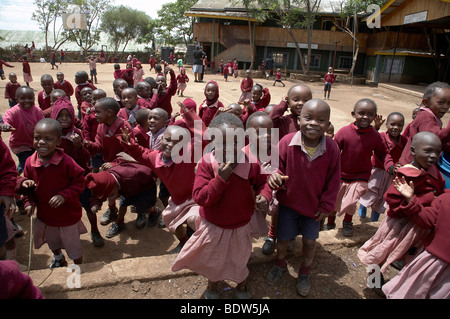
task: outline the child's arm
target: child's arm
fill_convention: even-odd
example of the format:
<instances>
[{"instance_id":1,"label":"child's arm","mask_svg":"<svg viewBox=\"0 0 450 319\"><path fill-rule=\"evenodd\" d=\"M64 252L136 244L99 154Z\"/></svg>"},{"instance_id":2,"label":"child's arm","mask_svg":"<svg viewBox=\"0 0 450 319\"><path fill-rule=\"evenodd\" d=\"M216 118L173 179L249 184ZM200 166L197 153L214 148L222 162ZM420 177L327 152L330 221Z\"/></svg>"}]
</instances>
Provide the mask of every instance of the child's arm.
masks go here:
<instances>
[{"instance_id":1,"label":"child's arm","mask_svg":"<svg viewBox=\"0 0 450 319\"><path fill-rule=\"evenodd\" d=\"M17 172L15 163L11 155L10 151L4 142L0 138L0 150L2 154L0 158L0 204L5 204L5 216L11 217L15 210L15 203L14 199L17 180Z\"/></svg>"},{"instance_id":2,"label":"child's arm","mask_svg":"<svg viewBox=\"0 0 450 319\"><path fill-rule=\"evenodd\" d=\"M166 93L167 95L167 93L173 96L176 93L177 89L177 82L175 73L173 69L169 67L168 70L170 74L170 83Z\"/></svg>"},{"instance_id":3,"label":"child's arm","mask_svg":"<svg viewBox=\"0 0 450 319\"><path fill-rule=\"evenodd\" d=\"M130 128L125 127L121 128L122 136L121 144L124 148L125 153L129 155L136 161L153 169L155 166L155 162L151 154L159 152L156 150L151 150L144 148L136 143L134 138L131 134ZM127 161L131 160L125 156L120 152L118 158Z\"/></svg>"},{"instance_id":4,"label":"child's arm","mask_svg":"<svg viewBox=\"0 0 450 319\"><path fill-rule=\"evenodd\" d=\"M379 130L384 122L385 122L385 119L383 119L382 115L377 114L376 118L375 116L374 125L374 127L378 132Z\"/></svg>"},{"instance_id":5,"label":"child's arm","mask_svg":"<svg viewBox=\"0 0 450 319\"><path fill-rule=\"evenodd\" d=\"M288 109L287 96L277 105L275 105L272 111L269 116L271 117L273 121L274 127L278 127L276 123L282 118L284 114L287 110Z\"/></svg>"},{"instance_id":6,"label":"child's arm","mask_svg":"<svg viewBox=\"0 0 450 319\"><path fill-rule=\"evenodd\" d=\"M73 159L69 157L68 159L71 163L67 165L67 173L70 180L70 185L51 198L49 201L50 206L56 208L63 204L68 198L79 197L85 187L84 169L79 166Z\"/></svg>"},{"instance_id":7,"label":"child's arm","mask_svg":"<svg viewBox=\"0 0 450 319\"><path fill-rule=\"evenodd\" d=\"M263 91L263 95L260 101L260 104L261 108L265 108L269 105L271 100L271 96L268 88L264 88Z\"/></svg>"}]
</instances>

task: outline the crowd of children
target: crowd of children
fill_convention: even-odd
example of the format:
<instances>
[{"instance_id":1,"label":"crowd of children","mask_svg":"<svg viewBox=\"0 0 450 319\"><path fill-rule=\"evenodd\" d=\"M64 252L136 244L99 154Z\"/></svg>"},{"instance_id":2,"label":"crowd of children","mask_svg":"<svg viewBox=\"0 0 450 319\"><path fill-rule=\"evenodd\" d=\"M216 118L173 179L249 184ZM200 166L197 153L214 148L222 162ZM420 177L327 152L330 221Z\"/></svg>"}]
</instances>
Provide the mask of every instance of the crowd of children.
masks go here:
<instances>
[{"instance_id":1,"label":"crowd of children","mask_svg":"<svg viewBox=\"0 0 450 319\"><path fill-rule=\"evenodd\" d=\"M402 133L406 118L396 111L386 117L386 131L378 133L384 122L374 101L367 98L357 101L350 112L354 120L334 133L330 106L323 100L314 98L309 86L298 84L290 87L285 98L276 105L272 104L269 89L255 82L248 70L240 83L241 95L236 97L236 102L226 106L220 101L219 84L212 80L204 85L204 100L197 103L189 98L172 106L173 95L183 96L189 79L181 63L178 77L170 66L153 63L157 76L145 78L141 62L130 60L124 71L115 63L112 84L115 96L108 97L105 91L96 87L95 59L89 58L91 74L79 70L75 75L75 89L60 71L56 82L49 73L40 77L42 89L36 96L32 88L18 84L16 74L10 72L5 94L11 108L4 113L0 128L1 132L10 132L9 149L1 139L0 194L0 245L8 240L7 232L16 203L21 204L28 215L35 215L33 236L36 249L45 244L54 253L50 268L67 266L63 249L74 263L83 263L83 251L79 235L88 231L82 220L82 209L88 217L92 241L96 247L105 244L97 225L110 225L106 233L107 239L116 236L126 229L124 219L129 206L137 212L136 227L166 226L179 241L172 270L189 269L208 279L205 298L220 298L218 283L224 280L236 281L235 297L249 298L247 263L252 252L252 238L266 236L262 252L267 255L276 251L275 261L267 276L268 284L277 284L288 269L287 254L290 244L298 235L302 235L302 259L298 272L296 290L302 296L308 296L311 288L311 272L319 232L336 228L336 216L343 216L343 236L353 236L353 216L359 207L359 215L365 218L367 207L371 208L371 220L376 221L387 211L376 233L359 249L358 256L365 265L379 265L383 274L391 263L402 261L403 270L382 288L388 298L450 298L450 272L448 254L450 220L443 207L449 207L449 198L445 192L445 180L436 165L441 154L450 152L450 126L443 128L442 118L450 108L450 86L437 81L428 87L406 137ZM325 82L325 99L334 80L331 69ZM221 74L234 73L232 63L220 66ZM96 215L103 202L109 206L98 222ZM276 154L276 161L267 161L264 154ZM284 86L279 69L273 85L279 82ZM158 197L165 209L161 212L156 206ZM14 165L10 152L17 156L18 166ZM432 271L424 265L433 261Z\"/></svg>"}]
</instances>

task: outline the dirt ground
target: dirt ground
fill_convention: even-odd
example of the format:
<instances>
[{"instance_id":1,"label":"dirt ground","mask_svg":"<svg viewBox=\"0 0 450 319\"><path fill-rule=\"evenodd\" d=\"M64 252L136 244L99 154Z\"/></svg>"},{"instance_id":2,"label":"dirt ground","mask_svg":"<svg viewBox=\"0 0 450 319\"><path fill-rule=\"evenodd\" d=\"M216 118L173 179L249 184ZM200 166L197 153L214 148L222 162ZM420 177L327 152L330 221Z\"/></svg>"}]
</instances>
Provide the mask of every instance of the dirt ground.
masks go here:
<instances>
[{"instance_id":1,"label":"dirt ground","mask_svg":"<svg viewBox=\"0 0 450 319\"><path fill-rule=\"evenodd\" d=\"M377 295L365 285L366 276L364 267L356 256L359 246L318 246L312 270L312 287L309 299L378 299ZM106 239L103 247L97 248L92 245L89 232L81 236L84 253L84 263L102 261L106 263L119 259L168 254L177 244L177 240L167 229L159 227L138 229L134 226L135 214L128 212L126 218L126 228L120 235L110 239ZM122 299L170 299L201 298L206 288L206 279L199 276L187 276L166 280L150 282L136 282L88 290L71 291L65 295L48 295L47 298L92 299L103 298ZM378 111L385 119L392 110L402 112L406 119L405 127L411 120L412 110L421 102L418 98L392 93L383 93L377 88L369 86L353 86L336 83L333 87L330 100L325 100L332 108L331 120L337 130L352 122L351 111L355 102L362 98L372 98L378 105ZM279 285L271 286L266 283L265 277L272 264L258 264L250 266L248 286L253 297L259 299L281 299L302 298L295 292L296 275L300 262L300 258L289 257L289 274L286 274ZM205 83L195 83L193 75L188 68L189 81L184 97L173 96L172 105L176 107L176 102L188 97L194 99L198 105L205 99L203 92L207 80L217 80L220 88L220 100L226 105L238 101L240 94L239 78L232 78L226 83L221 76L214 74L205 74ZM65 74L65 78L74 85L74 73L79 70L90 71L87 63L73 63L59 65L59 69L52 70L49 63L31 63L31 69L34 80L31 85L35 90L37 105L37 94L40 90L40 76L46 73L51 74L56 81L56 74L59 70ZM28 217L17 213L14 218L24 229L25 235L16 239L17 251L17 261L24 265L28 265L29 237L30 222ZM98 82L97 87L105 90L109 96L113 96L112 84L113 78L113 64L97 64ZM278 104L291 86L296 84L289 80L284 81L287 87L283 87L278 83L274 88L272 80L254 79L255 82L269 88L272 97L271 103ZM47 268L51 260L51 253L48 247L44 246L39 249L32 249L31 270ZM232 298L234 283L225 282L221 286L223 298ZM16 71L19 83L24 83L20 63L13 63L14 69L5 67L5 74ZM322 83L306 83L312 88L314 98L323 98ZM4 114L8 106L7 100L0 99L0 114ZM148 64L144 64L145 76L155 76L154 71L150 72ZM355 215L354 222L358 231L357 225L366 222ZM98 226L103 237L109 226ZM0 81L0 91L3 92L7 81ZM82 220L90 231L89 223L85 215ZM2 133L3 140L7 142L9 134ZM394 276L397 272L390 268L389 275ZM104 203L102 211L98 215L98 219L107 207ZM296 243L298 250L302 240L297 239ZM448 115L442 121L448 123Z\"/></svg>"}]
</instances>

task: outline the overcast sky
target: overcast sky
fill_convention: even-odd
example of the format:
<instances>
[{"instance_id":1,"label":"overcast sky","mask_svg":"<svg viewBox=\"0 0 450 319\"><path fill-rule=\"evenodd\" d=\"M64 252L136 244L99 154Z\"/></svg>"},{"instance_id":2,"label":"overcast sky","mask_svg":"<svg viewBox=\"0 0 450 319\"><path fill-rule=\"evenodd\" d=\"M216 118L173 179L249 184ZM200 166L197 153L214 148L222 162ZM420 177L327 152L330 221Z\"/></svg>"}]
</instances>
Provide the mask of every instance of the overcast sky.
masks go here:
<instances>
[{"instance_id":1,"label":"overcast sky","mask_svg":"<svg viewBox=\"0 0 450 319\"><path fill-rule=\"evenodd\" d=\"M39 26L35 21L31 19L32 14L36 9L34 4L34 0L0 0L0 30L26 30L39 31ZM157 18L157 12L163 4L176 1L174 0L153 0L149 1L139 0L112 0L112 5L124 5L135 9L139 9L143 11L152 18Z\"/></svg>"}]
</instances>

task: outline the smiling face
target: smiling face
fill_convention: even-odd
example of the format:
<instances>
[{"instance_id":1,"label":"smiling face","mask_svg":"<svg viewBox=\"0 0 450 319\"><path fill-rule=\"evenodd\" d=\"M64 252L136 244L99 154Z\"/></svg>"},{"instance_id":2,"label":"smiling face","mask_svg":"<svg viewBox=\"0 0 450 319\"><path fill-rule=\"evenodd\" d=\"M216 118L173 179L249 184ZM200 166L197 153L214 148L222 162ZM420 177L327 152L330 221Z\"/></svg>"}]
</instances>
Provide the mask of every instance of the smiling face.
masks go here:
<instances>
[{"instance_id":1,"label":"smiling face","mask_svg":"<svg viewBox=\"0 0 450 319\"><path fill-rule=\"evenodd\" d=\"M423 99L422 103L423 103L425 107L427 107L434 113L436 117L441 118L446 114L450 107L450 89L446 88L438 88L434 93L429 99Z\"/></svg>"},{"instance_id":2,"label":"smiling face","mask_svg":"<svg viewBox=\"0 0 450 319\"><path fill-rule=\"evenodd\" d=\"M92 96L93 92L92 88L88 87L84 87L80 92L81 100L89 103L92 103Z\"/></svg>"},{"instance_id":3,"label":"smiling face","mask_svg":"<svg viewBox=\"0 0 450 319\"><path fill-rule=\"evenodd\" d=\"M253 102L257 102L261 99L263 92L262 88L258 85L255 86L254 85L251 91L252 99Z\"/></svg>"},{"instance_id":4,"label":"smiling face","mask_svg":"<svg viewBox=\"0 0 450 319\"><path fill-rule=\"evenodd\" d=\"M164 133L163 137L161 140L161 151L163 156L165 160L172 158L172 150L174 146L178 143L183 140L183 135L182 128L175 126L169 126Z\"/></svg>"},{"instance_id":5,"label":"smiling face","mask_svg":"<svg viewBox=\"0 0 450 319\"><path fill-rule=\"evenodd\" d=\"M363 128L368 128L374 120L377 114L377 110L376 105L369 101L360 101L355 105L354 110L351 114L355 119L355 124L358 128L365 129Z\"/></svg>"},{"instance_id":6,"label":"smiling face","mask_svg":"<svg viewBox=\"0 0 450 319\"><path fill-rule=\"evenodd\" d=\"M117 97L121 99L122 95L122 91L127 88L128 88L128 85L126 81L122 79L116 79L113 84L113 88L114 92L117 96Z\"/></svg>"},{"instance_id":7,"label":"smiling face","mask_svg":"<svg viewBox=\"0 0 450 319\"><path fill-rule=\"evenodd\" d=\"M95 117L100 124L105 123L103 124L107 124L111 122L111 119L114 119L115 117L112 111L103 107L102 107L101 103L103 102L97 102L94 107L95 115Z\"/></svg>"},{"instance_id":8,"label":"smiling face","mask_svg":"<svg viewBox=\"0 0 450 319\"><path fill-rule=\"evenodd\" d=\"M431 166L435 165L440 156L441 150L441 142L439 138L434 134L429 132L420 132L414 136L412 141L411 148L411 153L414 157L412 165L420 169L428 170Z\"/></svg>"},{"instance_id":9,"label":"smiling face","mask_svg":"<svg viewBox=\"0 0 450 319\"><path fill-rule=\"evenodd\" d=\"M64 80L64 74L62 72L58 72L56 75L58 81L61 82Z\"/></svg>"},{"instance_id":10,"label":"smiling face","mask_svg":"<svg viewBox=\"0 0 450 319\"><path fill-rule=\"evenodd\" d=\"M292 114L299 116L301 112L301 110L303 106L307 101L312 99L312 93L310 89L306 86L302 85L296 85L289 90L288 95L288 104L290 108Z\"/></svg>"},{"instance_id":11,"label":"smiling face","mask_svg":"<svg viewBox=\"0 0 450 319\"><path fill-rule=\"evenodd\" d=\"M394 114L389 116L387 122L386 121L387 132L389 136L396 138L400 135L403 129L404 123L404 117L398 114Z\"/></svg>"},{"instance_id":12,"label":"smiling face","mask_svg":"<svg viewBox=\"0 0 450 319\"><path fill-rule=\"evenodd\" d=\"M210 83L206 85L205 90L205 97L209 100L213 100L215 98L217 90L216 85L214 83Z\"/></svg>"},{"instance_id":13,"label":"smiling face","mask_svg":"<svg viewBox=\"0 0 450 319\"><path fill-rule=\"evenodd\" d=\"M225 163L229 162L233 163L237 163L239 154L239 141L235 130L239 128L237 125L225 123L223 123L217 128L221 133L221 138L214 138L213 143L215 154L216 161L220 163Z\"/></svg>"},{"instance_id":14,"label":"smiling face","mask_svg":"<svg viewBox=\"0 0 450 319\"><path fill-rule=\"evenodd\" d=\"M168 121L169 121L167 114L164 110L158 108L151 110L151 111L149 115L149 130L154 134L156 133L164 127L168 125Z\"/></svg>"},{"instance_id":15,"label":"smiling face","mask_svg":"<svg viewBox=\"0 0 450 319\"><path fill-rule=\"evenodd\" d=\"M52 78L45 77L41 79L41 86L46 93L49 94L50 94L53 89L54 83Z\"/></svg>"},{"instance_id":16,"label":"smiling face","mask_svg":"<svg viewBox=\"0 0 450 319\"><path fill-rule=\"evenodd\" d=\"M136 90L132 88L127 88L122 91L122 102L127 109L132 110L136 105L138 98Z\"/></svg>"},{"instance_id":17,"label":"smiling face","mask_svg":"<svg viewBox=\"0 0 450 319\"><path fill-rule=\"evenodd\" d=\"M329 129L330 123L330 109L327 103L321 100L317 99L313 99L305 103L302 109L301 114L299 118L299 124L302 135L303 143L307 146L312 147L316 147L319 143L321 139L325 132Z\"/></svg>"},{"instance_id":18,"label":"smiling face","mask_svg":"<svg viewBox=\"0 0 450 319\"><path fill-rule=\"evenodd\" d=\"M35 103L34 97L34 93L32 89L30 88L19 88L16 92L16 94L17 100L21 107L25 109L29 109L34 106L34 101Z\"/></svg>"},{"instance_id":19,"label":"smiling face","mask_svg":"<svg viewBox=\"0 0 450 319\"><path fill-rule=\"evenodd\" d=\"M35 125L34 134L34 139L33 146L36 151L38 156L41 161L48 161L51 157L60 143L61 142L61 138L56 128L45 123L43 124L39 123Z\"/></svg>"}]
</instances>

